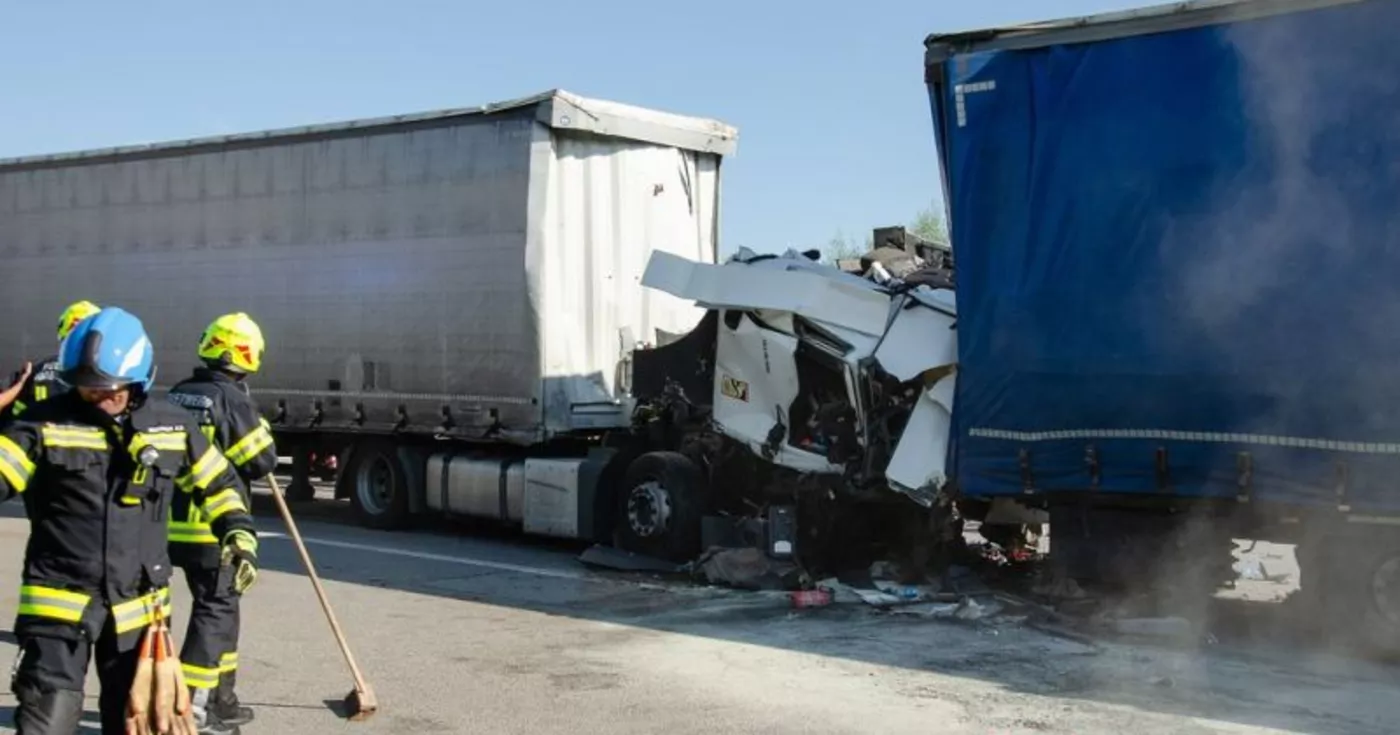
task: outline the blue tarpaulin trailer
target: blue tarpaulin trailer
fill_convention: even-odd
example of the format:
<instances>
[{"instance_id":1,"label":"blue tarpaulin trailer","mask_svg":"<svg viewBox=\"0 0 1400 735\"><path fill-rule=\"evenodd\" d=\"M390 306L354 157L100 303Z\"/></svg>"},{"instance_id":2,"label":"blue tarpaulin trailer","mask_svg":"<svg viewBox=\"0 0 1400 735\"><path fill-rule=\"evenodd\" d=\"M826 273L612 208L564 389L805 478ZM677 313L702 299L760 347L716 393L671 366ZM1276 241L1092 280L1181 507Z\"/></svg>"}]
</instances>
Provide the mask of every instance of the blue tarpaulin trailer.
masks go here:
<instances>
[{"instance_id":1,"label":"blue tarpaulin trailer","mask_svg":"<svg viewBox=\"0 0 1400 735\"><path fill-rule=\"evenodd\" d=\"M960 491L971 498L1011 498L1055 507L1058 500L1145 505L1207 500L1256 526L1310 528L1329 539L1390 523L1400 514L1400 42L1400 2L1389 0L1219 0L1183 3L1099 16L928 37L926 71L957 267L959 366L951 462ZM1368 548L1400 549L1388 530L1368 542ZM1399 592L1392 599L1392 640L1400 626ZM1393 562L1391 591L1400 590L1400 550Z\"/></svg>"}]
</instances>

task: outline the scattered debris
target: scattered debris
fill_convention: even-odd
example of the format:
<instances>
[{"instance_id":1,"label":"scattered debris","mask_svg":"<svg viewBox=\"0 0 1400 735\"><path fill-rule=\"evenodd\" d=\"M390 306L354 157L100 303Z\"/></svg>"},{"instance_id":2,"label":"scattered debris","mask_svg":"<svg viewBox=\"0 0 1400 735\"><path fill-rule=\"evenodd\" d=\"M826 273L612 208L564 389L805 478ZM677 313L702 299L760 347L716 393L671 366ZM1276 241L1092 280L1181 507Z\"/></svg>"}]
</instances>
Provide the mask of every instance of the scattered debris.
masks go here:
<instances>
[{"instance_id":1,"label":"scattered debris","mask_svg":"<svg viewBox=\"0 0 1400 735\"><path fill-rule=\"evenodd\" d=\"M944 618L953 617L961 607L961 603L947 602L930 602L903 606L891 609L891 614L924 618Z\"/></svg>"},{"instance_id":2,"label":"scattered debris","mask_svg":"<svg viewBox=\"0 0 1400 735\"><path fill-rule=\"evenodd\" d=\"M794 591L790 593L790 599L794 608L826 607L834 602L834 595L830 590L819 587L815 589Z\"/></svg>"},{"instance_id":3,"label":"scattered debris","mask_svg":"<svg viewBox=\"0 0 1400 735\"><path fill-rule=\"evenodd\" d=\"M794 563L771 559L763 550L755 548L712 548L695 561L693 569L711 584L721 584L741 589L760 590L791 590L801 587L802 573Z\"/></svg>"},{"instance_id":4,"label":"scattered debris","mask_svg":"<svg viewBox=\"0 0 1400 735\"><path fill-rule=\"evenodd\" d=\"M1004 627L1020 625L1081 644L1098 654L1105 649L1099 638L1121 636L1177 644L1210 645L1215 639L1186 617L1153 615L1155 609L1143 601L1121 600L1109 609L1102 598L1089 596L1076 582L1039 563L1041 557L1007 556L998 544L968 545L969 555L947 567L940 577L900 581L905 570L892 561L878 561L868 566L814 582L794 560L773 558L765 549L749 546L734 548L714 546L691 564L678 565L601 546L592 547L580 557L587 564L621 570L666 573L686 572L707 583L758 592L791 607L793 617L806 610L841 604L869 606L884 614L916 619L974 622L990 634ZM1279 581L1288 575L1270 576L1262 561L1250 560L1237 563L1235 570L1243 579ZM1154 687L1176 687L1170 676L1150 679Z\"/></svg>"},{"instance_id":5,"label":"scattered debris","mask_svg":"<svg viewBox=\"0 0 1400 735\"><path fill-rule=\"evenodd\" d=\"M976 599L970 596L963 599L954 612L954 617L961 620L972 621L995 616L1004 608L994 600L979 604Z\"/></svg>"}]
</instances>

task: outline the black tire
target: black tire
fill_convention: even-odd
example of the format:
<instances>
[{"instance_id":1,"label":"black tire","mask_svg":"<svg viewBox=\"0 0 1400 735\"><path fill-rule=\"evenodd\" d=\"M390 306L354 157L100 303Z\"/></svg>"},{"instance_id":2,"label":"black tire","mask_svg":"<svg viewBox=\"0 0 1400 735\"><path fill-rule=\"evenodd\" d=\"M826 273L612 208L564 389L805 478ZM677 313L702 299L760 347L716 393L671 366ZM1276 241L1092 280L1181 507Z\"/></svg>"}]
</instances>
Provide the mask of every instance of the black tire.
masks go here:
<instances>
[{"instance_id":1,"label":"black tire","mask_svg":"<svg viewBox=\"0 0 1400 735\"><path fill-rule=\"evenodd\" d=\"M615 545L622 550L676 562L692 561L700 552L701 524L707 495L704 478L696 464L683 454L662 451L643 454L629 465L618 493L617 511L614 528ZM658 505L664 509L656 513Z\"/></svg>"},{"instance_id":2,"label":"black tire","mask_svg":"<svg viewBox=\"0 0 1400 735\"><path fill-rule=\"evenodd\" d=\"M1328 561L1322 600L1327 612L1326 620L1334 639L1345 639L1369 656L1391 661L1400 660L1400 534L1378 530L1349 538L1333 537L1324 552Z\"/></svg>"},{"instance_id":3,"label":"black tire","mask_svg":"<svg viewBox=\"0 0 1400 735\"><path fill-rule=\"evenodd\" d=\"M344 468L341 481L345 483L356 517L361 525L372 529L393 530L405 528L410 521L409 491L407 474L391 444L370 443L356 447L350 466Z\"/></svg>"}]
</instances>

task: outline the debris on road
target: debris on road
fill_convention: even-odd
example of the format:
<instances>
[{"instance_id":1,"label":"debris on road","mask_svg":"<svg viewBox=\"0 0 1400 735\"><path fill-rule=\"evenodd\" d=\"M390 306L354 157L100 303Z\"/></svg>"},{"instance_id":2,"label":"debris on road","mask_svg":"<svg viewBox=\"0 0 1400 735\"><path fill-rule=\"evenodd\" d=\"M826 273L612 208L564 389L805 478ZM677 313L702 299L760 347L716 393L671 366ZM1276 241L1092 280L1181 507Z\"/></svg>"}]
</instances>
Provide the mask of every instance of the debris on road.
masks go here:
<instances>
[{"instance_id":1,"label":"debris on road","mask_svg":"<svg viewBox=\"0 0 1400 735\"><path fill-rule=\"evenodd\" d=\"M811 590L802 590L791 592L790 597L794 608L803 608L824 607L833 603L834 596L830 590L819 587Z\"/></svg>"},{"instance_id":2,"label":"debris on road","mask_svg":"<svg viewBox=\"0 0 1400 735\"><path fill-rule=\"evenodd\" d=\"M802 573L796 564L771 558L761 549L751 548L712 548L693 563L692 568L697 575L702 577L711 584L721 584L741 589L760 590L791 590L801 587Z\"/></svg>"}]
</instances>

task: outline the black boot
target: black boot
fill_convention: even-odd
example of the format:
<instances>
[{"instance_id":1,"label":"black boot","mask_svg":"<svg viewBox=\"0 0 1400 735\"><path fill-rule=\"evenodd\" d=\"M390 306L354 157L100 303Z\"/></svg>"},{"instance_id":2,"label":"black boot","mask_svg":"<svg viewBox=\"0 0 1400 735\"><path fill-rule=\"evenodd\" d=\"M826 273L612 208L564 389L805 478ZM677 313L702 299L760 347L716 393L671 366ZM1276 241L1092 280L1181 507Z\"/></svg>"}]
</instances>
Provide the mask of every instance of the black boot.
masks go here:
<instances>
[{"instance_id":1,"label":"black boot","mask_svg":"<svg viewBox=\"0 0 1400 735\"><path fill-rule=\"evenodd\" d=\"M69 690L55 690L41 691L36 687L17 684L15 688L18 704L15 714L16 731L21 735L69 735L77 731L83 714L84 700L82 692Z\"/></svg>"},{"instance_id":2,"label":"black boot","mask_svg":"<svg viewBox=\"0 0 1400 735\"><path fill-rule=\"evenodd\" d=\"M240 735L240 730L237 725L226 723L219 718L212 708L212 690L191 688L191 696L192 708L198 735Z\"/></svg>"},{"instance_id":3,"label":"black boot","mask_svg":"<svg viewBox=\"0 0 1400 735\"><path fill-rule=\"evenodd\" d=\"M218 719L227 724L238 726L251 722L254 718L254 713L251 708L241 705L235 692L236 678L236 672L225 672L220 675L219 683L212 696L210 709Z\"/></svg>"}]
</instances>

